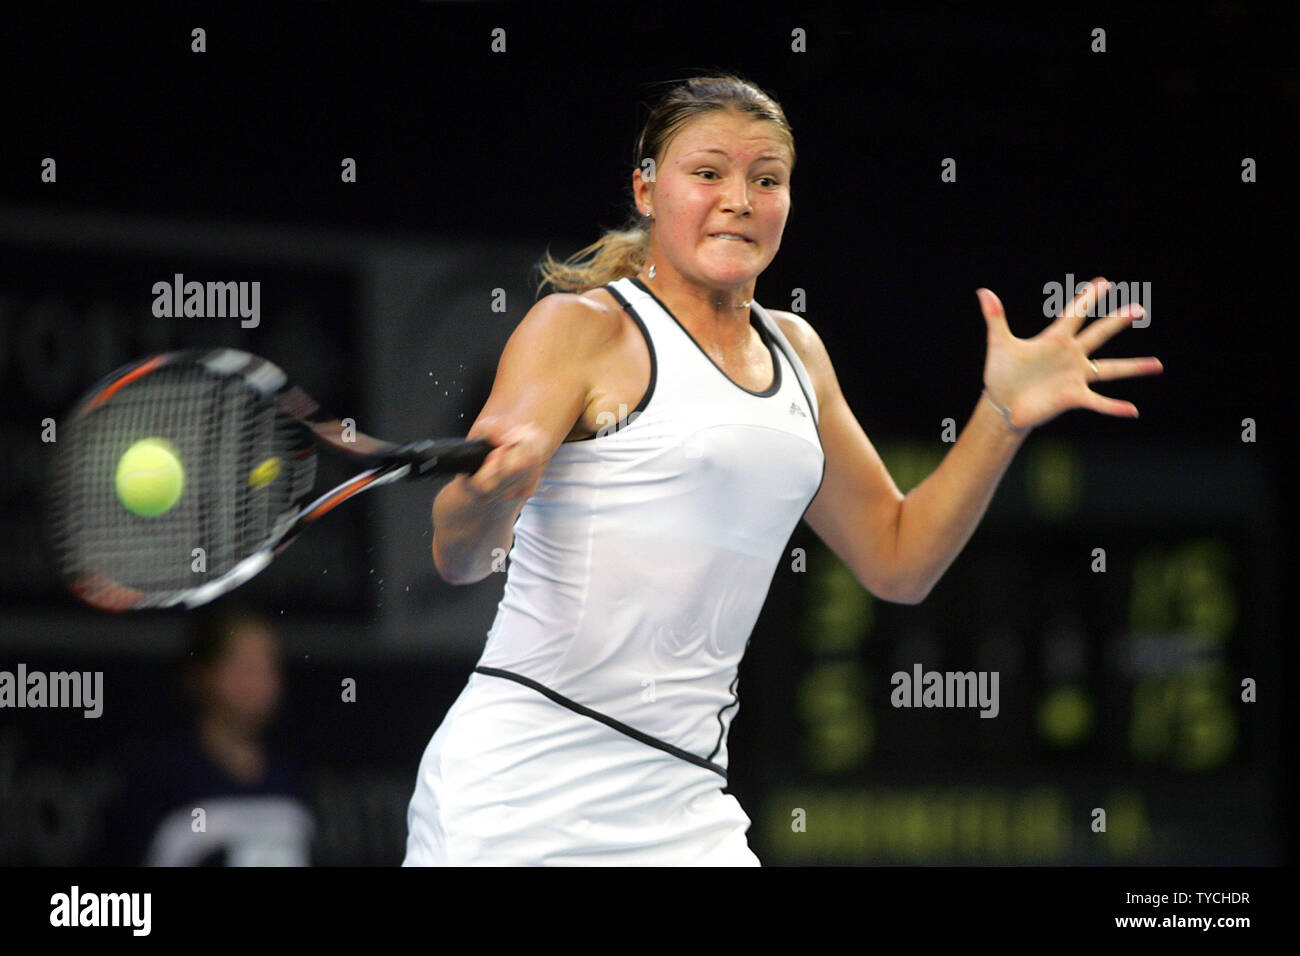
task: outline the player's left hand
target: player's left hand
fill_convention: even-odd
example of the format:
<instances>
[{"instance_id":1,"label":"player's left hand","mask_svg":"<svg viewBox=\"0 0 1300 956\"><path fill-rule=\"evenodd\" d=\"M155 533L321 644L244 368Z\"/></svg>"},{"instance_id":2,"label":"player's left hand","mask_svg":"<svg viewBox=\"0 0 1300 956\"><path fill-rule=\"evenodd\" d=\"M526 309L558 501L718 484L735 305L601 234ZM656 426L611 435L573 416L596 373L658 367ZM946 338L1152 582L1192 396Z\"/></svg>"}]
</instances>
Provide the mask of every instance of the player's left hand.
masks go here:
<instances>
[{"instance_id":1,"label":"player's left hand","mask_svg":"<svg viewBox=\"0 0 1300 956\"><path fill-rule=\"evenodd\" d=\"M1091 309L1110 283L1104 278L1094 279L1041 333L1030 339L1015 338L1009 329L1002 303L992 291L984 287L976 291L988 329L984 384L993 401L1009 409L1012 427L1025 430L1042 425L1068 409L1083 408L1112 416L1138 417L1138 410L1132 403L1099 395L1089 387L1092 383L1160 373L1164 367L1156 357L1090 360L1090 354L1145 312L1139 304L1130 303L1079 331Z\"/></svg>"}]
</instances>

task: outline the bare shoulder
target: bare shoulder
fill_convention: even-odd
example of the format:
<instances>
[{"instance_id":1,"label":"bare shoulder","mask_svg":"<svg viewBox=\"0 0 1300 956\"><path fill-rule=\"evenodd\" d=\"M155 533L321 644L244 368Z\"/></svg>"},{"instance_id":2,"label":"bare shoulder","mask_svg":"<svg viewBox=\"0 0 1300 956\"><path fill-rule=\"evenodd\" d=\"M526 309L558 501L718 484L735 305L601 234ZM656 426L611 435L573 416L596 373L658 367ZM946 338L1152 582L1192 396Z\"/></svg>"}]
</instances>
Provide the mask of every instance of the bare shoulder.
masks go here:
<instances>
[{"instance_id":1,"label":"bare shoulder","mask_svg":"<svg viewBox=\"0 0 1300 956\"><path fill-rule=\"evenodd\" d=\"M602 324L620 325L626 312L609 291L602 286L580 293L561 293L565 298L574 300L574 307L581 314L586 314Z\"/></svg>"},{"instance_id":2,"label":"bare shoulder","mask_svg":"<svg viewBox=\"0 0 1300 956\"><path fill-rule=\"evenodd\" d=\"M547 334L562 340L566 346L574 347L587 355L609 348L620 336L622 329L622 311L610 296L601 289L580 294L561 292L548 294L537 301L525 318Z\"/></svg>"},{"instance_id":3,"label":"bare shoulder","mask_svg":"<svg viewBox=\"0 0 1300 956\"><path fill-rule=\"evenodd\" d=\"M775 318L779 327L803 363L812 381L820 404L824 402L835 382L832 366L827 350L821 338L811 324L800 315L784 311L769 309L769 313Z\"/></svg>"},{"instance_id":4,"label":"bare shoulder","mask_svg":"<svg viewBox=\"0 0 1300 956\"><path fill-rule=\"evenodd\" d=\"M780 310L768 309L769 313L778 320L778 325L787 338L799 353L801 358L806 359L805 350L821 348L820 338L807 320L797 314Z\"/></svg>"}]
</instances>

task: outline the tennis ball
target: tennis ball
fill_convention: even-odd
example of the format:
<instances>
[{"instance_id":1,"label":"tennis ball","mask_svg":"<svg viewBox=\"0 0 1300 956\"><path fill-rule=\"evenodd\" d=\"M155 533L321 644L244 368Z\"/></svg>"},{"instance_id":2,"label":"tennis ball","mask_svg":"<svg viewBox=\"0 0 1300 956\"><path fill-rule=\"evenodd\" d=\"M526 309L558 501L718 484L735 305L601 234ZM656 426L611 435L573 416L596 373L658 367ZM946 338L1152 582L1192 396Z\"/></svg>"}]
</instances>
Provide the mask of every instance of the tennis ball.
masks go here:
<instances>
[{"instance_id":1,"label":"tennis ball","mask_svg":"<svg viewBox=\"0 0 1300 956\"><path fill-rule=\"evenodd\" d=\"M275 480L280 473L281 463L279 457L272 457L265 460L251 471L249 477L249 486L255 490L261 489Z\"/></svg>"},{"instance_id":2,"label":"tennis ball","mask_svg":"<svg viewBox=\"0 0 1300 956\"><path fill-rule=\"evenodd\" d=\"M139 440L130 446L119 461L115 480L117 495L124 507L135 514L144 517L158 516L171 509L180 498L184 485L184 472L175 447L164 439L152 437Z\"/></svg>"}]
</instances>

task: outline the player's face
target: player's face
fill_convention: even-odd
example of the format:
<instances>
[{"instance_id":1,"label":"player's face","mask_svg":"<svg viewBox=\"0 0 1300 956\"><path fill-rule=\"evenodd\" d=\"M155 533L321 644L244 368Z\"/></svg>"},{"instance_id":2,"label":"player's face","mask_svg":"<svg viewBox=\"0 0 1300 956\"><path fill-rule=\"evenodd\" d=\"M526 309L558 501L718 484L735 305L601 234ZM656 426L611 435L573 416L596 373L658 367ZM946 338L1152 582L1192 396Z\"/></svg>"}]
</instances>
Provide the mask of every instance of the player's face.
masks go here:
<instances>
[{"instance_id":1,"label":"player's face","mask_svg":"<svg viewBox=\"0 0 1300 956\"><path fill-rule=\"evenodd\" d=\"M645 205L653 209L658 250L684 276L714 287L737 287L751 281L767 267L778 250L790 208L791 154L782 130L774 124L728 111L707 113L685 125L671 140L656 174L656 181L645 195ZM720 232L738 233L748 241L717 237Z\"/></svg>"}]
</instances>

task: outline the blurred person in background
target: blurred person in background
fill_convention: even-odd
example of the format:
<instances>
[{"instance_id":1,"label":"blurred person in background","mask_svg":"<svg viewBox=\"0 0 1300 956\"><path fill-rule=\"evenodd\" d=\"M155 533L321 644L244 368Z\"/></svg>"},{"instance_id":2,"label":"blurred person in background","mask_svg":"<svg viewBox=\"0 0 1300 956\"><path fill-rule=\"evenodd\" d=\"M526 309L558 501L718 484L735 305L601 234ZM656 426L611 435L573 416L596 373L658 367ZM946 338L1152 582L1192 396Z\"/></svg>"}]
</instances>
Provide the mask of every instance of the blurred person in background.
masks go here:
<instances>
[{"instance_id":1,"label":"blurred person in background","mask_svg":"<svg viewBox=\"0 0 1300 956\"><path fill-rule=\"evenodd\" d=\"M314 824L295 766L266 738L281 701L283 685L278 636L268 619L243 604L219 604L198 612L190 620L187 655L182 664L182 685L193 712L193 722L175 734L147 745L130 763L128 775L112 825L122 864L157 866L308 866Z\"/></svg>"}]
</instances>

